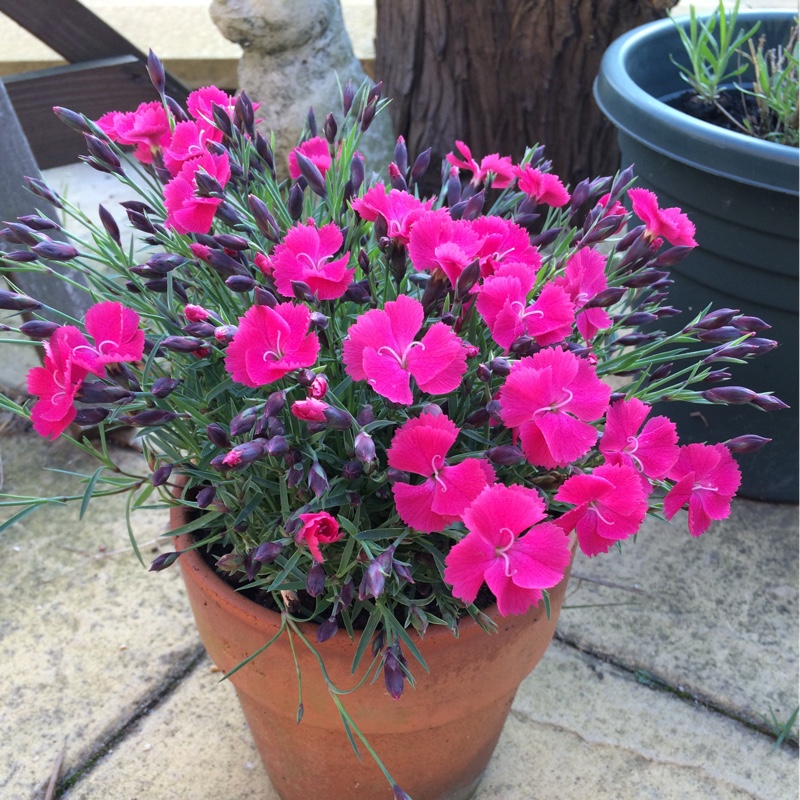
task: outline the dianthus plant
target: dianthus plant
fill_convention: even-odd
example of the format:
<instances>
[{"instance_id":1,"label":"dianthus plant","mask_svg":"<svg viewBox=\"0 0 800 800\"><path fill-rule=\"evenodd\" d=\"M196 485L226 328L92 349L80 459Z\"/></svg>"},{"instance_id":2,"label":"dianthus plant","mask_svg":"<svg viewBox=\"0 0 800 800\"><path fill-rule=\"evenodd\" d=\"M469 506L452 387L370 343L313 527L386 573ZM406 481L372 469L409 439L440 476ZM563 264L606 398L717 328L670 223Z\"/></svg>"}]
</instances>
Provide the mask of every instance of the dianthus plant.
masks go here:
<instances>
[{"instance_id":1,"label":"dianthus plant","mask_svg":"<svg viewBox=\"0 0 800 800\"><path fill-rule=\"evenodd\" d=\"M86 289L92 306L81 321L12 290L0 293L0 308L32 315L18 330L44 343L44 363L28 375L29 403L2 405L28 418L43 437L75 436L79 426L97 426L101 444L84 434L73 441L107 467L87 478L88 494L132 491L131 508L152 502L154 486L164 503L188 506L196 543L234 583L248 587L285 617L318 622L318 641L366 629L390 693L397 698L410 674L406 659L430 624L455 628L467 614L492 628L483 610L496 603L499 615L524 614L562 580L576 546L593 557L636 535L648 513L671 517L688 506L689 532L696 537L727 514L740 477L734 457L765 442L748 434L725 443L679 445L674 423L651 408L655 402L748 403L769 411L784 405L774 396L727 384L725 365L764 353L776 344L758 334L769 325L732 309L707 310L664 333L660 325L680 312L668 305L669 268L695 247L693 223L677 208L661 208L652 192L634 188L631 171L566 187L551 171L541 148L529 150L519 164L496 153L477 161L462 141L446 159L437 196L420 198L417 182L430 167L428 150L411 159L401 138L383 178L367 169L357 143L381 104L379 88L345 86L338 118L329 113L319 131L311 113L305 138L290 154L277 154L256 127L257 105L210 87L191 93L185 113L168 97L93 121L59 108L59 117L86 136L89 166L115 175L138 196L123 204L139 239L129 245L104 207L96 225L37 180L30 190L88 224L92 236L79 239L42 215L23 218L1 232L13 248L1 258L6 273L48 268L43 260L66 262L65 278ZM153 476L127 476L116 471L103 444L109 430L136 427ZM151 566L163 570L181 556L169 552ZM21 512L51 499L31 498Z\"/></svg>"}]
</instances>

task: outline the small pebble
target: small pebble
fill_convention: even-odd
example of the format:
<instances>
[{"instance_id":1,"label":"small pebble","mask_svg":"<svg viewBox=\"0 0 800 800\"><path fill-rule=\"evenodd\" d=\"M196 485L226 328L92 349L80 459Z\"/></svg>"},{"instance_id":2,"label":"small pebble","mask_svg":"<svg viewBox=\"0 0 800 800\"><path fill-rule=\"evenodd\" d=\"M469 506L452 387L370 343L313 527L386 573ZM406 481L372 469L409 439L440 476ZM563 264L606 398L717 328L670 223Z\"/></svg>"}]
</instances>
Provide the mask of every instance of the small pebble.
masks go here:
<instances>
[{"instance_id":1,"label":"small pebble","mask_svg":"<svg viewBox=\"0 0 800 800\"><path fill-rule=\"evenodd\" d=\"M125 644L121 644L119 648L120 652L121 651L127 650L127 645Z\"/></svg>"},{"instance_id":2,"label":"small pebble","mask_svg":"<svg viewBox=\"0 0 800 800\"><path fill-rule=\"evenodd\" d=\"M145 743L143 746L143 750L145 751L149 751L152 749L152 745L149 743Z\"/></svg>"},{"instance_id":3,"label":"small pebble","mask_svg":"<svg viewBox=\"0 0 800 800\"><path fill-rule=\"evenodd\" d=\"M212 673L217 673L222 671L219 667L215 665L211 665L210 669L208 670Z\"/></svg>"}]
</instances>

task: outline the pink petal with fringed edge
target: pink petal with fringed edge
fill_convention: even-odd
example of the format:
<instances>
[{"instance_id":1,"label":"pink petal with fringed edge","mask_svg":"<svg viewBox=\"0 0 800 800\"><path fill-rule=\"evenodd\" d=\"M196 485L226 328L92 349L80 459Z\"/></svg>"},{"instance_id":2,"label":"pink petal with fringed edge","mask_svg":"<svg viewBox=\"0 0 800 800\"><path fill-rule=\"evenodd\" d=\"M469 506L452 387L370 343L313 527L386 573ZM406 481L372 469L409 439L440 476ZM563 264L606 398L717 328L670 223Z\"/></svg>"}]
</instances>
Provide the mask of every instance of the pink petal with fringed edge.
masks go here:
<instances>
[{"instance_id":1,"label":"pink petal with fringed edge","mask_svg":"<svg viewBox=\"0 0 800 800\"><path fill-rule=\"evenodd\" d=\"M118 302L105 302L94 305L87 311L85 319L86 330L93 337L98 356L98 363L110 363L138 361L142 358L144 346L144 332L139 329L140 318L137 313Z\"/></svg>"},{"instance_id":2,"label":"pink petal with fringed edge","mask_svg":"<svg viewBox=\"0 0 800 800\"><path fill-rule=\"evenodd\" d=\"M462 377L466 370L466 353L461 339L445 323L434 323L422 339L422 346L411 349L408 353L406 360L409 370L422 390L430 394L446 394L454 390L460 385Z\"/></svg>"},{"instance_id":3,"label":"pink petal with fringed edge","mask_svg":"<svg viewBox=\"0 0 800 800\"><path fill-rule=\"evenodd\" d=\"M417 486L396 482L392 487L397 512L405 524L422 533L439 532L460 518L455 515L439 515L431 510L435 484L432 478Z\"/></svg>"},{"instance_id":4,"label":"pink petal with fringed edge","mask_svg":"<svg viewBox=\"0 0 800 800\"><path fill-rule=\"evenodd\" d=\"M555 412L542 414L536 417L535 422L546 442L554 463L550 465L542 464L542 466L566 466L587 453L597 440L598 432L594 427L567 414Z\"/></svg>"},{"instance_id":5,"label":"pink petal with fringed edge","mask_svg":"<svg viewBox=\"0 0 800 800\"><path fill-rule=\"evenodd\" d=\"M440 470L431 507L432 511L437 514L461 516L473 500L478 497L486 486L486 475L478 459L468 458L456 465L446 466Z\"/></svg>"},{"instance_id":6,"label":"pink petal with fringed edge","mask_svg":"<svg viewBox=\"0 0 800 800\"><path fill-rule=\"evenodd\" d=\"M363 370L367 377L368 382L377 393L393 402L409 406L413 401L413 394L410 388L410 374L407 370L402 368L398 361L390 354L382 354L370 346L363 350L362 356Z\"/></svg>"},{"instance_id":7,"label":"pink petal with fringed edge","mask_svg":"<svg viewBox=\"0 0 800 800\"><path fill-rule=\"evenodd\" d=\"M496 599L500 616L519 615L526 613L529 608L538 604L543 596L540 589L529 589L518 586L506 575L505 564L502 560L496 560L486 572L485 577L486 582Z\"/></svg>"},{"instance_id":8,"label":"pink petal with fringed edge","mask_svg":"<svg viewBox=\"0 0 800 800\"><path fill-rule=\"evenodd\" d=\"M529 336L533 336L537 343L542 346L554 344L561 341L572 333L575 318L572 301L564 290L552 284L546 284L535 302L525 310L525 322Z\"/></svg>"},{"instance_id":9,"label":"pink petal with fringed edge","mask_svg":"<svg viewBox=\"0 0 800 800\"><path fill-rule=\"evenodd\" d=\"M508 546L509 538L507 533L501 532L500 528L508 528L515 537L545 518L545 507L544 502L536 490L516 485L494 484L486 488L471 504L463 516L466 527L479 535L494 547Z\"/></svg>"},{"instance_id":10,"label":"pink petal with fringed edge","mask_svg":"<svg viewBox=\"0 0 800 800\"><path fill-rule=\"evenodd\" d=\"M468 533L466 537L452 547L445 559L444 580L453 586L453 595L466 603L474 602L480 589L483 584L486 571L491 567L495 559L494 547L476 533Z\"/></svg>"},{"instance_id":11,"label":"pink petal with fringed edge","mask_svg":"<svg viewBox=\"0 0 800 800\"><path fill-rule=\"evenodd\" d=\"M455 424L443 414L438 415L423 413L419 417L410 419L395 433L387 454L388 465L398 470L418 474L427 477L433 475L435 469L441 469L447 453L456 441L459 431ZM432 466L436 459L436 467Z\"/></svg>"}]
</instances>

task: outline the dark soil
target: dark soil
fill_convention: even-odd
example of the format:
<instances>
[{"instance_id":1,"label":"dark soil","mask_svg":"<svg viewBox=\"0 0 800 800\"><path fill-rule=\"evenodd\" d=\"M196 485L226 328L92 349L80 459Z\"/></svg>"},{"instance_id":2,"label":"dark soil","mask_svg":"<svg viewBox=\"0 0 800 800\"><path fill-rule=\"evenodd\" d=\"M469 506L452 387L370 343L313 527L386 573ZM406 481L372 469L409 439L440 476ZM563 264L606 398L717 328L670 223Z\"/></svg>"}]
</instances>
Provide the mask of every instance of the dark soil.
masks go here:
<instances>
[{"instance_id":1,"label":"dark soil","mask_svg":"<svg viewBox=\"0 0 800 800\"><path fill-rule=\"evenodd\" d=\"M724 112L728 114L740 125L744 125L744 120L749 120L754 130L758 131L762 125L758 106L754 98L744 94L737 89L732 88L721 91L717 104L708 103L689 90L677 96L665 99L666 103L672 107L695 118L728 130L743 132ZM718 106L722 107L724 113Z\"/></svg>"}]
</instances>

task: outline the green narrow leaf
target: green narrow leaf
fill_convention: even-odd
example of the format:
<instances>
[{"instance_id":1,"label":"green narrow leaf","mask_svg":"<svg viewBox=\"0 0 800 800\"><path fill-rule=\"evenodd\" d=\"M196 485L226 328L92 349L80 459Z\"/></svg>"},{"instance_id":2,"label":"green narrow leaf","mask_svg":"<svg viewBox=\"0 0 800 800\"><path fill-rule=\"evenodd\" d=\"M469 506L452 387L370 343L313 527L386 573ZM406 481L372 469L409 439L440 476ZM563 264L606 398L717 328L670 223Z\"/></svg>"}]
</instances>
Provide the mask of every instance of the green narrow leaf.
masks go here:
<instances>
[{"instance_id":1,"label":"green narrow leaf","mask_svg":"<svg viewBox=\"0 0 800 800\"><path fill-rule=\"evenodd\" d=\"M430 672L429 668L422 655L406 631L396 618L390 612L383 616L385 621L395 631L414 657L427 672Z\"/></svg>"},{"instance_id":2,"label":"green narrow leaf","mask_svg":"<svg viewBox=\"0 0 800 800\"><path fill-rule=\"evenodd\" d=\"M363 763L363 761L348 721L340 709L340 716L346 733L350 742L352 748L359 761Z\"/></svg>"},{"instance_id":3,"label":"green narrow leaf","mask_svg":"<svg viewBox=\"0 0 800 800\"><path fill-rule=\"evenodd\" d=\"M551 617L551 609L549 593L545 589L542 592L545 609L546 617L549 621Z\"/></svg>"},{"instance_id":4,"label":"green narrow leaf","mask_svg":"<svg viewBox=\"0 0 800 800\"><path fill-rule=\"evenodd\" d=\"M0 525L0 534L32 513L40 508L44 503L30 505L19 512L18 512Z\"/></svg>"},{"instance_id":5,"label":"green narrow leaf","mask_svg":"<svg viewBox=\"0 0 800 800\"><path fill-rule=\"evenodd\" d=\"M134 535L130 517L131 513L133 497L133 493L129 493L126 504L126 515L125 515L127 531L132 548L141 566L146 568L146 565L141 554Z\"/></svg>"},{"instance_id":6,"label":"green narrow leaf","mask_svg":"<svg viewBox=\"0 0 800 800\"><path fill-rule=\"evenodd\" d=\"M91 500L95 486L101 474L105 468L104 466L100 466L95 471L89 480L84 494L79 513L79 519L83 519L85 513Z\"/></svg>"},{"instance_id":7,"label":"green narrow leaf","mask_svg":"<svg viewBox=\"0 0 800 800\"><path fill-rule=\"evenodd\" d=\"M188 533L207 526L211 522L215 519L221 516L221 512L209 512L194 520L178 528L173 529L162 535L162 537L172 537Z\"/></svg>"},{"instance_id":8,"label":"green narrow leaf","mask_svg":"<svg viewBox=\"0 0 800 800\"><path fill-rule=\"evenodd\" d=\"M373 635L382 617L381 610L374 607L363 630L359 643L355 653L351 670L351 674L355 674L366 649L370 643Z\"/></svg>"}]
</instances>

